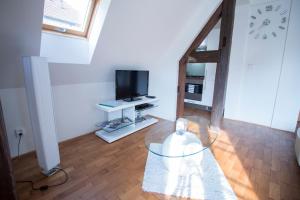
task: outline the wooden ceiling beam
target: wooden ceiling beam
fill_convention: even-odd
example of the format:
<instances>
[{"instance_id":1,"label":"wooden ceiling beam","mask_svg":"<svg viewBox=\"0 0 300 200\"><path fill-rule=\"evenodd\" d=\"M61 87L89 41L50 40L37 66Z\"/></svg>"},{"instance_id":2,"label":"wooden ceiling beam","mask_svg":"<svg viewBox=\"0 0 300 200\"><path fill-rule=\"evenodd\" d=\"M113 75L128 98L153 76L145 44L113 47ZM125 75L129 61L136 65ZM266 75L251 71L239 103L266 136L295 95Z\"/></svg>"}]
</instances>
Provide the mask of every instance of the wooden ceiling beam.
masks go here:
<instances>
[{"instance_id":1,"label":"wooden ceiling beam","mask_svg":"<svg viewBox=\"0 0 300 200\"><path fill-rule=\"evenodd\" d=\"M204 40L220 19L222 14L222 2L205 25L204 27L198 35L185 53L181 58L179 62L179 74L178 78L177 99L177 117L179 117L183 116L184 108L184 100L185 90L186 70L186 63L187 65L189 55L200 46L200 45Z\"/></svg>"},{"instance_id":2,"label":"wooden ceiling beam","mask_svg":"<svg viewBox=\"0 0 300 200\"><path fill-rule=\"evenodd\" d=\"M182 57L181 59L182 61L180 62L187 61L188 56L195 50L197 49L207 36L210 32L213 29L220 19L222 14L222 2L205 25L204 27L198 35L185 53Z\"/></svg>"},{"instance_id":3,"label":"wooden ceiling beam","mask_svg":"<svg viewBox=\"0 0 300 200\"><path fill-rule=\"evenodd\" d=\"M236 0L223 0L222 18L220 32L219 48L220 52L220 59L217 65L215 79L214 91L212 108L211 119L211 128L217 131L220 127L224 114L225 103L227 84L228 75L231 49L234 20L235 12Z\"/></svg>"},{"instance_id":4,"label":"wooden ceiling beam","mask_svg":"<svg viewBox=\"0 0 300 200\"><path fill-rule=\"evenodd\" d=\"M195 52L195 51L191 53L188 59L188 62L191 63L215 63L219 62L220 55L220 51L218 50L213 50L211 51L203 51Z\"/></svg>"},{"instance_id":5,"label":"wooden ceiling beam","mask_svg":"<svg viewBox=\"0 0 300 200\"><path fill-rule=\"evenodd\" d=\"M183 116L184 112L185 81L186 79L186 68L189 58L197 62L212 62L216 61L217 65L215 80L213 100L211 119L211 129L219 129L224 113L224 109L227 83L229 67L229 63L231 48L232 35L233 29L236 0L223 0L222 2L211 17L185 53L181 58L179 62L178 90L177 101L177 118ZM208 51L209 52L196 53L194 52L200 45L204 40L221 18L221 21L219 47L218 51L214 52Z\"/></svg>"}]
</instances>

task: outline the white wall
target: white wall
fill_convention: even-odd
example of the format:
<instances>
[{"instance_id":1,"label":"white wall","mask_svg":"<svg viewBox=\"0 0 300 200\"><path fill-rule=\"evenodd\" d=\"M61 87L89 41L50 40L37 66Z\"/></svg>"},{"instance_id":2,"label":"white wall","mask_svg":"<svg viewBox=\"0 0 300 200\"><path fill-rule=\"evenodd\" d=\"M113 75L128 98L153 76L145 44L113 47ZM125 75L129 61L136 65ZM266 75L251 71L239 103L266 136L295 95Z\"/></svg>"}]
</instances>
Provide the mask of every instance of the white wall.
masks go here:
<instances>
[{"instance_id":1,"label":"white wall","mask_svg":"<svg viewBox=\"0 0 300 200\"><path fill-rule=\"evenodd\" d=\"M24 131L24 136L21 143L20 148L20 154L30 151L34 149L32 130L29 113L28 109L26 96L24 88L16 88L14 89L0 89L0 96L2 104L4 117L9 145L10 149L11 156L17 156L18 139L15 135L14 130L22 128Z\"/></svg>"},{"instance_id":2,"label":"white wall","mask_svg":"<svg viewBox=\"0 0 300 200\"><path fill-rule=\"evenodd\" d=\"M104 113L96 109L95 104L96 104L102 101L114 98L114 83L110 82L105 83L96 83L78 84L55 86L52 87L56 127L58 140L62 141L94 131L96 129L95 124L106 119ZM25 131L24 137L21 142L20 149L21 154L34 150L34 146L29 115L27 105L25 90L24 88L12 88L8 89L0 89L0 95L2 102L10 149L12 157L17 155L17 150L18 138L15 137L14 130L20 128L24 129Z\"/></svg>"},{"instance_id":3,"label":"white wall","mask_svg":"<svg viewBox=\"0 0 300 200\"><path fill-rule=\"evenodd\" d=\"M102 0L100 3L100 5L97 5L96 14L97 15L95 15L90 28L91 29L89 35L88 34L89 46L89 63L90 63L92 59L95 52L95 49L98 43L98 40L101 36L102 31L105 21L107 21L106 18L108 11L109 13L109 9L111 2L111 0Z\"/></svg>"},{"instance_id":4,"label":"white wall","mask_svg":"<svg viewBox=\"0 0 300 200\"><path fill-rule=\"evenodd\" d=\"M225 106L225 112L224 114L225 118L240 120L240 95L242 88L242 84L241 84L245 68L245 58L247 46L248 23L250 12L249 4L245 4L236 8L235 13L235 19L234 23L232 44L230 60L230 64L228 78Z\"/></svg>"},{"instance_id":5,"label":"white wall","mask_svg":"<svg viewBox=\"0 0 300 200\"><path fill-rule=\"evenodd\" d=\"M296 52L299 51L297 45L300 42L297 36L299 33L298 21L299 1L293 1L292 10L288 31L276 31L277 38L270 37L266 40L260 39L256 40L249 36L249 28L250 8L249 4L241 5L236 11L235 26L234 26L232 50L230 64L227 90L225 106L225 118L239 120L289 131L294 131L298 112L300 107L299 94L297 87L299 84L299 78L296 73L300 74L298 65L299 59ZM289 1L282 1L287 8L289 8ZM278 16L271 17L272 22L276 21Z\"/></svg>"},{"instance_id":6,"label":"white wall","mask_svg":"<svg viewBox=\"0 0 300 200\"><path fill-rule=\"evenodd\" d=\"M150 69L161 66L155 65L161 61L170 59L168 52L172 51L179 52L175 59L181 56L184 49L188 47L189 43L201 29L202 23L206 22L210 14L208 10L221 0L215 0L211 1L207 0L196 0L184 1L180 0L150 1L130 0L126 1L120 0L115 0L111 2L97 45L95 48L94 55L90 65L60 64L61 63L50 64L51 76L54 85L60 85L74 83L99 82L114 81L114 70L120 66L138 66ZM179 34L187 34L185 37L189 39L183 43L179 38ZM169 47L178 41L180 45L175 49ZM187 24L191 23L190 29L186 29ZM162 74L157 76L163 76Z\"/></svg>"},{"instance_id":7,"label":"white wall","mask_svg":"<svg viewBox=\"0 0 300 200\"><path fill-rule=\"evenodd\" d=\"M40 55L43 57L47 57L49 62L54 63L84 64L90 64L92 58L96 47L106 18L106 14L108 13L109 7L111 0L102 0L96 8L96 13L91 23L91 28L89 31L87 38L76 37L72 36L66 36L62 34L54 34L50 32L44 31L42 33Z\"/></svg>"},{"instance_id":8,"label":"white wall","mask_svg":"<svg viewBox=\"0 0 300 200\"><path fill-rule=\"evenodd\" d=\"M51 33L47 32L42 32L40 56L45 57L47 58L49 62L54 63L68 63L85 64L89 64L89 44L87 39L83 38L78 38L56 34Z\"/></svg>"},{"instance_id":9,"label":"white wall","mask_svg":"<svg viewBox=\"0 0 300 200\"><path fill-rule=\"evenodd\" d=\"M267 4L250 5L250 14L257 16L257 27L259 27L261 22L266 18L268 18L272 21L270 25L252 34L247 34L248 44L246 54L246 66L243 76L243 81L240 99L240 106L239 110L240 114L240 120L267 126L271 126L275 101L277 92L278 83L280 75L282 61L282 57L284 50L286 34L286 30L281 30L277 27L282 24L280 24L281 17L280 12L270 12L261 16L256 14L258 9L263 9ZM283 5L282 3L282 10L291 8L287 0ZM268 33L268 38L264 40L261 36L265 33ZM273 37L271 34L272 31L276 31L277 37ZM260 34L259 38L255 40L255 34ZM250 32L250 28L246 29Z\"/></svg>"},{"instance_id":10,"label":"white wall","mask_svg":"<svg viewBox=\"0 0 300 200\"><path fill-rule=\"evenodd\" d=\"M215 63L206 63L205 72L206 70L205 78L203 86L203 93L201 103L201 105L209 106L211 107L212 106L214 90L215 76L217 64ZM217 50L219 47L220 28L214 28L208 35L206 39L207 46L207 50Z\"/></svg>"},{"instance_id":11,"label":"white wall","mask_svg":"<svg viewBox=\"0 0 300 200\"><path fill-rule=\"evenodd\" d=\"M277 96L272 123L272 127L285 130L294 131L296 126L297 117L300 110L300 58L299 54L300 50L300 43L299 39L300 31L299 21L300 17L300 0L293 0L291 13L286 44L285 49L281 74Z\"/></svg>"},{"instance_id":12,"label":"white wall","mask_svg":"<svg viewBox=\"0 0 300 200\"><path fill-rule=\"evenodd\" d=\"M102 101L109 100L114 98L114 83L110 82L103 83L95 83L77 84L69 85L53 86L53 93L55 112L56 125L57 129L57 134L60 141L68 139L84 134L94 131L96 129L95 124L104 121L107 117L104 112L96 109L96 104Z\"/></svg>"},{"instance_id":13,"label":"white wall","mask_svg":"<svg viewBox=\"0 0 300 200\"><path fill-rule=\"evenodd\" d=\"M150 71L149 94L154 95L160 98L160 109L153 114L166 119L174 120L176 116L177 87L178 71L178 62L181 57L190 44L202 28L210 16L220 3L220 0L205 0L201 1L195 0L187 2L170 0L166 1L148 2L136 0L131 0L130 3L123 1L112 1L110 7L110 12L107 14L105 23L96 47L94 56L90 65L50 64L50 68L52 83L55 85L73 84L102 81L109 82L114 81L114 69L127 68L145 69ZM177 15L180 11L181 15Z\"/></svg>"},{"instance_id":14,"label":"white wall","mask_svg":"<svg viewBox=\"0 0 300 200\"><path fill-rule=\"evenodd\" d=\"M198 34L207 21L219 5L221 1L217 0L211 0L209 1L202 1L203 5L192 15L185 26L181 29L176 38L168 48L161 59L151 67L150 86L150 94L154 94L160 98L160 110L155 113L159 117L170 120L175 120L176 118L177 91L178 79L179 61L182 56Z\"/></svg>"},{"instance_id":15,"label":"white wall","mask_svg":"<svg viewBox=\"0 0 300 200\"><path fill-rule=\"evenodd\" d=\"M41 36L41 32L43 9L43 1L29 0L24 1L22 0L2 0L0 3L0 22L1 26L0 31L0 88L23 87L23 75L21 57L28 55L37 56L39 55Z\"/></svg>"}]
</instances>

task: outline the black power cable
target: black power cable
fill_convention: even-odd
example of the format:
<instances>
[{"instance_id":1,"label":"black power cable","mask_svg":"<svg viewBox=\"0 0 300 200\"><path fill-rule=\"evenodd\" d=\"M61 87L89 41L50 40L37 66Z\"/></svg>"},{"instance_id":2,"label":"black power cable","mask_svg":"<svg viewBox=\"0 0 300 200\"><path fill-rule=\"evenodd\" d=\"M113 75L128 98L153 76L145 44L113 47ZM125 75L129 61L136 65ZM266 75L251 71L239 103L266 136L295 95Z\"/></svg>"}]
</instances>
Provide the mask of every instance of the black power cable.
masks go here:
<instances>
[{"instance_id":1,"label":"black power cable","mask_svg":"<svg viewBox=\"0 0 300 200\"><path fill-rule=\"evenodd\" d=\"M23 134L19 134L18 137L19 135L18 146L18 159L20 156L20 145Z\"/></svg>"},{"instance_id":2,"label":"black power cable","mask_svg":"<svg viewBox=\"0 0 300 200\"><path fill-rule=\"evenodd\" d=\"M61 182L61 183L50 185L43 185L39 187L35 187L34 185L36 184L34 182L30 180L16 181L16 183L30 183L31 185L31 189L34 190L44 191L51 187L54 187L62 185L66 183L69 179L68 173L63 169L61 168L56 167L58 168L53 168L64 173L65 177L64 181Z\"/></svg>"}]
</instances>

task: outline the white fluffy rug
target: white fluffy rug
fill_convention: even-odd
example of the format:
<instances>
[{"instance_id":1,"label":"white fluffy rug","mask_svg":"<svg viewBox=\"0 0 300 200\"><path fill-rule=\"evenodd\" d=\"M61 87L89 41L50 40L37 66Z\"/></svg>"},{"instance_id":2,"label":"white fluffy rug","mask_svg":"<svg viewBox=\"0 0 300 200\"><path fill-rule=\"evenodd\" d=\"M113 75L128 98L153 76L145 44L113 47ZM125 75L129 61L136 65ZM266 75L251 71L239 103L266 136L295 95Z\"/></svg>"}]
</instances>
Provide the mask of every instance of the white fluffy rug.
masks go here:
<instances>
[{"instance_id":1,"label":"white fluffy rug","mask_svg":"<svg viewBox=\"0 0 300 200\"><path fill-rule=\"evenodd\" d=\"M185 157L188 167L185 173L178 173L177 171L169 170L165 167L163 159L179 159L177 158L168 158L159 156L149 152L145 169L143 184L143 190L147 192L152 192L186 198L198 199L219 200L227 199L225 200L235 200L237 198L210 150L206 149L201 153L191 156ZM151 148L161 148L161 144L155 144L153 143Z\"/></svg>"}]
</instances>

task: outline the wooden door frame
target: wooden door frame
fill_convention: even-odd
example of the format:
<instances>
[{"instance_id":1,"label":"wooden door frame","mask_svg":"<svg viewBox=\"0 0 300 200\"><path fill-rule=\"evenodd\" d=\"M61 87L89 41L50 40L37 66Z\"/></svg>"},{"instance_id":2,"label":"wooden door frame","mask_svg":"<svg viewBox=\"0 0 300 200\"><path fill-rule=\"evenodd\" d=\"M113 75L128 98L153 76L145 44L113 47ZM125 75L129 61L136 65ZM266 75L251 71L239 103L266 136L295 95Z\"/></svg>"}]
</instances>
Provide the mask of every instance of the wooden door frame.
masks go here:
<instances>
[{"instance_id":1,"label":"wooden door frame","mask_svg":"<svg viewBox=\"0 0 300 200\"><path fill-rule=\"evenodd\" d=\"M184 113L184 97L185 93L186 71L187 64L190 60L194 60L194 62L200 62L205 63L212 62L217 63L213 101L211 120L211 128L218 130L220 126L223 117L225 100L226 90L228 75L229 61L231 49L232 36L234 21L234 14L235 10L236 0L223 0L222 2L213 14L185 53L181 58L179 62L178 88L177 103L177 118L182 117ZM219 43L219 49L214 51L197 52L195 51L200 45L221 18L220 38Z\"/></svg>"},{"instance_id":2,"label":"wooden door frame","mask_svg":"<svg viewBox=\"0 0 300 200\"><path fill-rule=\"evenodd\" d=\"M10 155L7 137L6 131L3 114L2 110L1 99L0 100L0 164L1 162L0 171L0 178L1 176L0 185L0 189L1 187L0 194L0 199L14 200L17 199L14 176L12 168L11 156Z\"/></svg>"}]
</instances>

